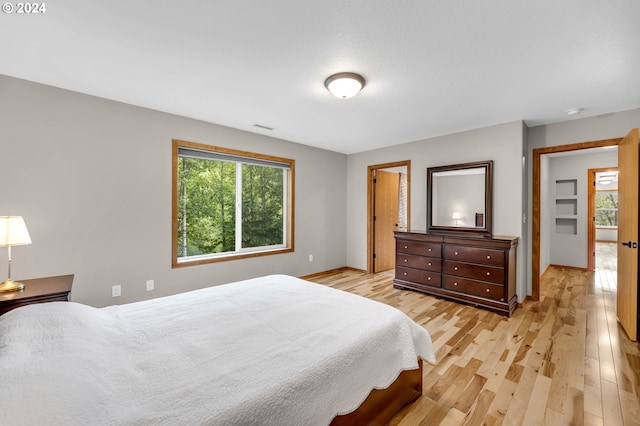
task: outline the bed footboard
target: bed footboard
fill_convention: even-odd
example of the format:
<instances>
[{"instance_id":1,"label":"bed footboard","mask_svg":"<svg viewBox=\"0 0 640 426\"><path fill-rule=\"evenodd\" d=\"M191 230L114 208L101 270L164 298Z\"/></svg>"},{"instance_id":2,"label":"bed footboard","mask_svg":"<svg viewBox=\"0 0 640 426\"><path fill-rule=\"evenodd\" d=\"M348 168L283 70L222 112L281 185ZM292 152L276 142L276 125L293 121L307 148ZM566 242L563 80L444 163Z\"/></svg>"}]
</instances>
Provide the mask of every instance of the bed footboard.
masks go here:
<instances>
[{"instance_id":1,"label":"bed footboard","mask_svg":"<svg viewBox=\"0 0 640 426\"><path fill-rule=\"evenodd\" d=\"M353 412L343 415L336 416L331 423L332 426L362 425L386 425L391 418L405 405L412 402L422 394L422 360L418 359L419 369L403 371L393 383L389 387L380 390L376 389L372 390L363 403Z\"/></svg>"}]
</instances>

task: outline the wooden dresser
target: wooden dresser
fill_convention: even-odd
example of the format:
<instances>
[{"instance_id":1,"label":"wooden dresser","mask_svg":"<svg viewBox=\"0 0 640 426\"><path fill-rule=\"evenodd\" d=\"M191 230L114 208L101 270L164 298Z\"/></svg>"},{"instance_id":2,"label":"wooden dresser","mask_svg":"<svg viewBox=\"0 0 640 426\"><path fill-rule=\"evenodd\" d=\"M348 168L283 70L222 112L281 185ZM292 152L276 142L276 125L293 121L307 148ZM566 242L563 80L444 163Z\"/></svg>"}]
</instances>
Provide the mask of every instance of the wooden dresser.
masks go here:
<instances>
[{"instance_id":1,"label":"wooden dresser","mask_svg":"<svg viewBox=\"0 0 640 426\"><path fill-rule=\"evenodd\" d=\"M516 286L516 252L518 237L478 237L435 234L418 231L396 231L395 235L396 241L396 267L394 283L395 288L416 290L433 295L486 308L503 315L510 316L517 306Z\"/></svg>"}]
</instances>

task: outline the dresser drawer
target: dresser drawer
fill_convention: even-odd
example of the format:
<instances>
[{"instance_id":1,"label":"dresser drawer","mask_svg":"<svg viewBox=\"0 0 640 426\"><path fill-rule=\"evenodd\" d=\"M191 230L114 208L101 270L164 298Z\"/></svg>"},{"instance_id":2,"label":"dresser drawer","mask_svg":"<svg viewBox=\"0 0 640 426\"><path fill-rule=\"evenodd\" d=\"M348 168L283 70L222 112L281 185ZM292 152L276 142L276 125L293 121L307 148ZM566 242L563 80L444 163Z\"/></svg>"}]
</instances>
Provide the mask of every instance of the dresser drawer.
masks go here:
<instances>
[{"instance_id":1,"label":"dresser drawer","mask_svg":"<svg viewBox=\"0 0 640 426\"><path fill-rule=\"evenodd\" d=\"M446 275L443 276L443 288L454 291L467 294L499 301L504 301L504 286L483 282L457 277Z\"/></svg>"},{"instance_id":2,"label":"dresser drawer","mask_svg":"<svg viewBox=\"0 0 640 426\"><path fill-rule=\"evenodd\" d=\"M475 279L492 282L500 284L504 284L504 269L495 267L445 260L444 265L444 273L457 276Z\"/></svg>"},{"instance_id":3,"label":"dresser drawer","mask_svg":"<svg viewBox=\"0 0 640 426\"><path fill-rule=\"evenodd\" d=\"M397 266L396 269L396 279L414 282L431 286L441 287L441 274L437 272L432 272L416 269L408 268Z\"/></svg>"},{"instance_id":4,"label":"dresser drawer","mask_svg":"<svg viewBox=\"0 0 640 426\"><path fill-rule=\"evenodd\" d=\"M441 247L442 245L439 243L419 242L402 240L396 240L396 253L402 253L413 254L417 255L435 257L441 257L442 250Z\"/></svg>"},{"instance_id":5,"label":"dresser drawer","mask_svg":"<svg viewBox=\"0 0 640 426\"><path fill-rule=\"evenodd\" d=\"M421 269L434 272L441 272L441 259L415 255L399 253L396 257L396 265L399 266Z\"/></svg>"},{"instance_id":6,"label":"dresser drawer","mask_svg":"<svg viewBox=\"0 0 640 426\"><path fill-rule=\"evenodd\" d=\"M499 250L471 247L467 247L455 245L445 245L445 259L480 264L504 267L504 251Z\"/></svg>"}]
</instances>

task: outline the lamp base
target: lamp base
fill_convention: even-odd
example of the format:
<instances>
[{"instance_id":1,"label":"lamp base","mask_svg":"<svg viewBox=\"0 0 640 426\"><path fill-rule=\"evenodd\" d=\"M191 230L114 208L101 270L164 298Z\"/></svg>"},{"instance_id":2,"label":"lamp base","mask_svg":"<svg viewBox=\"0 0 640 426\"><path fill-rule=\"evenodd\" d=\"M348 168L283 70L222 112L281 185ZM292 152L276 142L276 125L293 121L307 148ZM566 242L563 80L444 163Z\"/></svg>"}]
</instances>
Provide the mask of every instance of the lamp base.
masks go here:
<instances>
[{"instance_id":1,"label":"lamp base","mask_svg":"<svg viewBox=\"0 0 640 426\"><path fill-rule=\"evenodd\" d=\"M12 279L8 278L7 280L0 284L0 293L3 292L22 291L25 287L23 283L13 281Z\"/></svg>"}]
</instances>

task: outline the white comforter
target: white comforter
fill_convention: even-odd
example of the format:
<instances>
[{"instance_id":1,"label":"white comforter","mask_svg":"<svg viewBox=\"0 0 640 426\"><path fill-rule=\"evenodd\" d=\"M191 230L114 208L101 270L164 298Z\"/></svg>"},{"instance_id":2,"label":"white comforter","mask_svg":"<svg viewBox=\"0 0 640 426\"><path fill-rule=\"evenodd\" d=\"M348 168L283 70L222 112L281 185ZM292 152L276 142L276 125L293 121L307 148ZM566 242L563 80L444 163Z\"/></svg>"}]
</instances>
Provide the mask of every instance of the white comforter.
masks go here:
<instances>
[{"instance_id":1,"label":"white comforter","mask_svg":"<svg viewBox=\"0 0 640 426\"><path fill-rule=\"evenodd\" d=\"M427 332L395 308L351 294L283 275L274 275L142 302L99 309L71 302L55 302L18 308L0 317L0 425L117 425L124 424L147 425L327 425L335 415L350 412L362 402L373 388L386 388L403 370L417 368L417 357L435 363L431 340Z\"/></svg>"}]
</instances>

